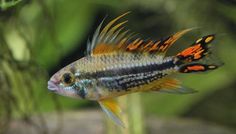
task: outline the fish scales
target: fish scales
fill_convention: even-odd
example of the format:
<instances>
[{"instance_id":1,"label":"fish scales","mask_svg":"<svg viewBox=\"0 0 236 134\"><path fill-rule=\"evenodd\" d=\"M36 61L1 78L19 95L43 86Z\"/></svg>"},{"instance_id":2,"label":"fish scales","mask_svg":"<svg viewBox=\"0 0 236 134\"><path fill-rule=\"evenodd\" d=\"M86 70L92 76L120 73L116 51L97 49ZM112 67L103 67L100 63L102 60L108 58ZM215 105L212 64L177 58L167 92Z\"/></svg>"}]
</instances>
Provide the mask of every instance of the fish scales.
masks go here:
<instances>
[{"instance_id":1,"label":"fish scales","mask_svg":"<svg viewBox=\"0 0 236 134\"><path fill-rule=\"evenodd\" d=\"M85 78L90 79L88 78L93 78L97 84L106 87L110 91L129 91L131 88L143 85L159 79L169 74L170 70L175 71L175 65L173 62L172 57L163 58L162 56L158 56L148 55L144 56L140 54L128 54L119 53L115 54L103 55L88 57L84 59L86 63L84 67L80 66L80 70L78 70L79 77ZM99 64L100 68L96 65Z\"/></svg>"},{"instance_id":2,"label":"fish scales","mask_svg":"<svg viewBox=\"0 0 236 134\"><path fill-rule=\"evenodd\" d=\"M130 91L130 87L132 90L132 88L140 86L145 84L149 84L151 82L155 80L157 80L167 75L167 74L162 72L156 71L150 71L152 72L140 73L128 75L117 76L109 77L102 77L98 79L99 83L103 86L109 89L109 91L117 91L119 92L123 90L124 91Z\"/></svg>"},{"instance_id":3,"label":"fish scales","mask_svg":"<svg viewBox=\"0 0 236 134\"><path fill-rule=\"evenodd\" d=\"M109 54L111 55L104 55L92 57L85 57L82 62L75 62L74 64L75 68L79 68L78 72L82 72L86 74L87 75L91 75L95 76L96 72L99 77L99 72L103 73L111 71L111 72L125 74L126 73L132 73L132 69L134 72L135 70L144 68L144 71L150 71L150 67L158 67L156 66L160 67L155 69L156 70L163 70L165 67L165 65L161 65L164 63L169 64L167 63L171 64L171 62L172 58L164 58L164 60L162 56L147 56L132 54L127 54L122 56L113 54ZM123 71L115 72L115 70L123 70ZM111 75L115 75L112 73L111 74ZM128 72L124 71L128 70ZM111 73L106 74L108 75ZM172 66L174 65L169 65Z\"/></svg>"}]
</instances>

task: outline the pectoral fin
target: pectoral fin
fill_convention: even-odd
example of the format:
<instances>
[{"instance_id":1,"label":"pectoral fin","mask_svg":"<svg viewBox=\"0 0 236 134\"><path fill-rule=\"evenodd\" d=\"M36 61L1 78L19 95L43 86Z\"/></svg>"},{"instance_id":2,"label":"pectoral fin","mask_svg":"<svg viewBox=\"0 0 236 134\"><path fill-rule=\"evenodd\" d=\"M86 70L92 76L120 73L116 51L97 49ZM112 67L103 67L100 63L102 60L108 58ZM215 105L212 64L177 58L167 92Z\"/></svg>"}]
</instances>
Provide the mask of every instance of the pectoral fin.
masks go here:
<instances>
[{"instance_id":1,"label":"pectoral fin","mask_svg":"<svg viewBox=\"0 0 236 134\"><path fill-rule=\"evenodd\" d=\"M99 101L99 103L102 108L102 109L108 116L110 118L118 125L124 127L125 127L125 126L122 120L121 115L122 112L118 104L117 105L117 101L113 99L105 99L107 100L103 100Z\"/></svg>"}]
</instances>

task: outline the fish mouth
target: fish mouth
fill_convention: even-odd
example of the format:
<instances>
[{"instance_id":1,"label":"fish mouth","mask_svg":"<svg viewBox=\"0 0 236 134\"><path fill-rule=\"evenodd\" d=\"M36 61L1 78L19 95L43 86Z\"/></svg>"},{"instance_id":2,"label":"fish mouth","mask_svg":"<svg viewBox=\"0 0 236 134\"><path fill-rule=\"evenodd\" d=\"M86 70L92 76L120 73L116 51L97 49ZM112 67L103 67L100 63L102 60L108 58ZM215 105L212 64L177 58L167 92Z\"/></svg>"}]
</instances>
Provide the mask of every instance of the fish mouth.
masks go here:
<instances>
[{"instance_id":1,"label":"fish mouth","mask_svg":"<svg viewBox=\"0 0 236 134\"><path fill-rule=\"evenodd\" d=\"M53 81L49 80L48 83L48 87L47 87L50 91L55 92L59 90L59 88Z\"/></svg>"}]
</instances>

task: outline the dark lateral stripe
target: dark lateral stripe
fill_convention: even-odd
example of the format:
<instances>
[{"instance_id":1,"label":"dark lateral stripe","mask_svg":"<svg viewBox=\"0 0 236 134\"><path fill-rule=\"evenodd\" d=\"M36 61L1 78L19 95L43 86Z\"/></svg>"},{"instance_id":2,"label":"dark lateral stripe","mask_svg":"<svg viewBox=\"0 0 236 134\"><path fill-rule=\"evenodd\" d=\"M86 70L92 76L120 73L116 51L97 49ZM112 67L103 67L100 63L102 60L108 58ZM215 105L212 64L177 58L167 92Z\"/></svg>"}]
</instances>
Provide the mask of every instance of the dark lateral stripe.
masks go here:
<instances>
[{"instance_id":1,"label":"dark lateral stripe","mask_svg":"<svg viewBox=\"0 0 236 134\"><path fill-rule=\"evenodd\" d=\"M124 90L126 91L130 89L128 88L131 88L139 86L146 84L147 84L153 81L161 78L167 75L161 72L155 71L157 72L151 72L143 73L133 74L122 76L107 77L98 79L98 80L102 87L103 86L109 89L109 91L119 91Z\"/></svg>"},{"instance_id":2,"label":"dark lateral stripe","mask_svg":"<svg viewBox=\"0 0 236 134\"><path fill-rule=\"evenodd\" d=\"M106 77L110 77L119 75L119 76L123 75L132 74L137 74L141 72L144 73L152 71L162 71L176 66L175 65L173 62L173 60L170 60L170 61L162 63L163 64L152 64L144 66L139 66L127 68L121 68L108 70L95 72L96 73L87 72L89 73L83 73L81 77L96 78Z\"/></svg>"}]
</instances>

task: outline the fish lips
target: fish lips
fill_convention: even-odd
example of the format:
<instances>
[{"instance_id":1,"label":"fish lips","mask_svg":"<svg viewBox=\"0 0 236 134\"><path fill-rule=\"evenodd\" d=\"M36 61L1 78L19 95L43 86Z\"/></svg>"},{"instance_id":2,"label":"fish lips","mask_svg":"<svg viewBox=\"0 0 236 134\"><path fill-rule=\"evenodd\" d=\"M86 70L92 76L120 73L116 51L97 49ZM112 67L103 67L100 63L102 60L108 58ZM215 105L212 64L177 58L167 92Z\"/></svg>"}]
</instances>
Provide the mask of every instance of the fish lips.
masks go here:
<instances>
[{"instance_id":1,"label":"fish lips","mask_svg":"<svg viewBox=\"0 0 236 134\"><path fill-rule=\"evenodd\" d=\"M49 80L48 83L48 87L46 87L50 90L49 91L53 92L57 92L61 89L60 88L54 81Z\"/></svg>"}]
</instances>

